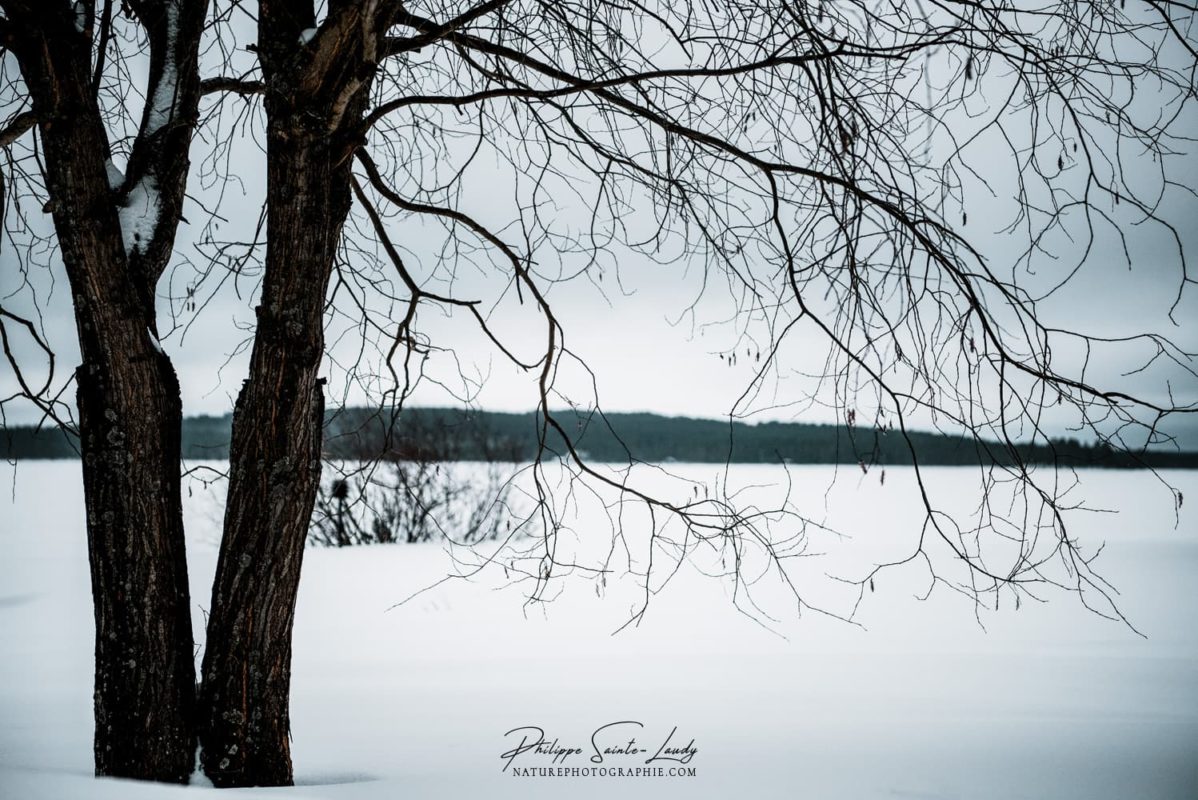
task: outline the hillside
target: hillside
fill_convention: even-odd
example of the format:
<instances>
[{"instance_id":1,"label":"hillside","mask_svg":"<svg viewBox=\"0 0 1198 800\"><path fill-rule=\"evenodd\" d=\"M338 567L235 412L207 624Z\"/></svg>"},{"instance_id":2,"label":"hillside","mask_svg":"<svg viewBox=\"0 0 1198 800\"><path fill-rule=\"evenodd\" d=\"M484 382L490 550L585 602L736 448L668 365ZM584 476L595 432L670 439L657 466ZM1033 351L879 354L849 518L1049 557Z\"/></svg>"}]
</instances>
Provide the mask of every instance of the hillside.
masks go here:
<instances>
[{"instance_id":1,"label":"hillside","mask_svg":"<svg viewBox=\"0 0 1198 800\"><path fill-rule=\"evenodd\" d=\"M756 424L663 416L646 413L610 413L605 420L568 411L558 415L581 453L598 462L622 462L631 457L647 462L820 463L903 465L912 463L912 448L922 465L969 465L992 461L1010 463L1015 455L995 442L977 443L965 437L923 432L910 433L910 444L897 432L868 427L769 422ZM326 456L334 458L361 458L386 454L399 458L421 457L436 460L530 460L536 452L539 417L532 413L467 412L442 408L410 408L394 426L390 416L373 409L352 408L330 413L326 425ZM1087 445L1068 438L1047 445L1021 446L1018 455L1032 463L1057 462L1071 466L1185 468L1198 467L1198 453L1151 451L1132 456L1118 454L1105 445ZM7 427L0 436L0 451L6 459L77 458L77 440L63 430ZM184 421L182 449L185 459L227 459L232 420L227 416L190 417ZM562 437L552 433L546 439L550 453L565 453Z\"/></svg>"}]
</instances>

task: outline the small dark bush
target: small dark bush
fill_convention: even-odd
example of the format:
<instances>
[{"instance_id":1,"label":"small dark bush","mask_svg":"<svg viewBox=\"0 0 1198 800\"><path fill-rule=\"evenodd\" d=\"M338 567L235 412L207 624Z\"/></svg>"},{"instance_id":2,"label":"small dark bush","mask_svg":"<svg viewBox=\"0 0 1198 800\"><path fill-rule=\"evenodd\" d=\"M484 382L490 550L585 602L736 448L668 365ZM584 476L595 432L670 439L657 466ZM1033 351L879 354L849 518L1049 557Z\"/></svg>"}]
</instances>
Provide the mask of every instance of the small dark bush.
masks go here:
<instances>
[{"instance_id":1,"label":"small dark bush","mask_svg":"<svg viewBox=\"0 0 1198 800\"><path fill-rule=\"evenodd\" d=\"M456 460L466 446L491 445L494 438L480 428L419 429L409 425L383 437L376 428L373 435L364 435L361 431L341 437L339 454L350 458L333 464L335 476L320 487L309 531L309 544L335 547L379 543L415 543L446 539L459 544L471 544L500 537L512 530L514 515L509 503L513 492L503 462L507 450L499 450L495 458L482 462L465 463ZM478 442L463 440L471 436L484 437ZM481 451L490 454L489 446Z\"/></svg>"}]
</instances>

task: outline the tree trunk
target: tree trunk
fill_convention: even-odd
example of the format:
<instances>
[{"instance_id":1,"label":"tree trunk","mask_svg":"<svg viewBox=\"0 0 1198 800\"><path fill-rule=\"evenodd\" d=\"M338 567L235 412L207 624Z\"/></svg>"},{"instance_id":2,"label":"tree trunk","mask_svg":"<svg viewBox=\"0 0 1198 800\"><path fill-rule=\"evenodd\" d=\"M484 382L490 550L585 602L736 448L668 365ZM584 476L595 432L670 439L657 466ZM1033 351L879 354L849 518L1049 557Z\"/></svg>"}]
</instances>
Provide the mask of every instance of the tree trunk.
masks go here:
<instances>
[{"instance_id":1,"label":"tree trunk","mask_svg":"<svg viewBox=\"0 0 1198 800\"><path fill-rule=\"evenodd\" d=\"M324 136L309 134L297 123L274 123L270 129L268 147L268 241L264 285L249 376L240 393L234 415L229 488L223 539L214 586L202 674L201 756L205 772L217 786L290 785L293 779L289 748L289 693L292 629L303 551L320 478L323 416L323 381L316 376L323 354L323 308L334 255L350 201L348 158Z\"/></svg>"},{"instance_id":2,"label":"tree trunk","mask_svg":"<svg viewBox=\"0 0 1198 800\"><path fill-rule=\"evenodd\" d=\"M16 32L5 44L17 55L39 125L50 209L72 293L82 364L76 372L89 557L95 618L95 770L102 775L186 783L194 768L194 659L180 494L180 393L174 369L157 343L153 288L170 249L174 228L171 223L159 260L140 262L135 271L125 250L114 191L110 189L105 164L110 145L91 86L90 42L76 27L69 7L10 3L4 7ZM187 167L185 156L178 165L178 186L162 184L163 202L179 202ZM191 129L170 132L185 148Z\"/></svg>"},{"instance_id":3,"label":"tree trunk","mask_svg":"<svg viewBox=\"0 0 1198 800\"><path fill-rule=\"evenodd\" d=\"M134 336L130 330L109 330L97 337L103 356L87 359L77 372L84 483L95 620L95 764L97 774L185 783L194 769L194 659L180 494L179 450L181 413L178 385L169 361L148 346L146 328L138 325Z\"/></svg>"},{"instance_id":4,"label":"tree trunk","mask_svg":"<svg viewBox=\"0 0 1198 800\"><path fill-rule=\"evenodd\" d=\"M293 782L289 743L289 697L293 623L303 552L320 479L324 406L322 381L316 376L323 356L325 299L342 228L351 206L351 158L363 135L359 129L382 41L395 5L370 2L331 3L315 37L304 33L317 27L313 3L262 3L259 8L258 53L266 85L264 100L267 120L267 246L264 278L250 369L235 408L224 532L214 585L202 674L200 717L201 760L206 773L217 786L288 785Z\"/></svg>"},{"instance_id":5,"label":"tree trunk","mask_svg":"<svg viewBox=\"0 0 1198 800\"><path fill-rule=\"evenodd\" d=\"M70 164L73 168L48 170L56 227L73 289L82 363L77 372L77 396L95 620L95 762L97 774L185 783L194 768L194 656L180 491L181 401L175 371L157 343L153 306L146 307L144 290L131 285L102 162L89 153L107 152L97 127L75 118L52 118L42 124L47 165ZM56 126L70 131L69 137L47 129Z\"/></svg>"}]
</instances>

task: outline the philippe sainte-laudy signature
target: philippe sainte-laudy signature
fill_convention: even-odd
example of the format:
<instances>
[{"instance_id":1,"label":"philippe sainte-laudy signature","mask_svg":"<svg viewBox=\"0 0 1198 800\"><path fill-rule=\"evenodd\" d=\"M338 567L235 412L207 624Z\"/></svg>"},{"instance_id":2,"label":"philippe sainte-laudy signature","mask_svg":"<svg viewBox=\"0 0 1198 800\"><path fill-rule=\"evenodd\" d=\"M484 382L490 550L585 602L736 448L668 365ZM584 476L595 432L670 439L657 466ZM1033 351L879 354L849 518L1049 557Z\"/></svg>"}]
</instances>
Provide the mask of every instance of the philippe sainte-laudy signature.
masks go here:
<instances>
[{"instance_id":1,"label":"philippe sainte-laudy signature","mask_svg":"<svg viewBox=\"0 0 1198 800\"><path fill-rule=\"evenodd\" d=\"M534 725L513 728L503 735L510 741L520 742L501 754L505 771L519 758L526 760L549 761L553 765L587 763L595 765L634 760L645 765L667 762L689 764L698 751L693 738L683 745L684 737L679 735L677 725L664 737L648 735L643 723L631 719L603 724L592 732L587 743L579 747L576 741L566 742L556 737L549 739L544 729Z\"/></svg>"}]
</instances>

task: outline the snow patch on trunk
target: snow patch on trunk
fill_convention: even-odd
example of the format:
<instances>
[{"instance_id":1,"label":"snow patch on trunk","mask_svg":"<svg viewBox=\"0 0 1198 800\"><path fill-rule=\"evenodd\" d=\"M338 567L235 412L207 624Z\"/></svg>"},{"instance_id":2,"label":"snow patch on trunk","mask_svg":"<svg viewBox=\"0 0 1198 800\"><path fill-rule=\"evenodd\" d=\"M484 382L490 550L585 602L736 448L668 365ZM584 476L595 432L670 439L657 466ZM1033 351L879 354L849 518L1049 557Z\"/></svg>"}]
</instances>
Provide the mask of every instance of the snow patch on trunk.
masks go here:
<instances>
[{"instance_id":1,"label":"snow patch on trunk","mask_svg":"<svg viewBox=\"0 0 1198 800\"><path fill-rule=\"evenodd\" d=\"M144 250L152 237L160 215L160 197L156 182L152 176L146 176L130 190L123 207L118 210L126 254L130 255Z\"/></svg>"},{"instance_id":2,"label":"snow patch on trunk","mask_svg":"<svg viewBox=\"0 0 1198 800\"><path fill-rule=\"evenodd\" d=\"M193 787L208 788L215 788L215 786L209 778L205 774L202 767L202 746L197 742L194 768L190 780L189 785Z\"/></svg>"},{"instance_id":3,"label":"snow patch on trunk","mask_svg":"<svg viewBox=\"0 0 1198 800\"><path fill-rule=\"evenodd\" d=\"M177 62L178 53L177 42L178 37L179 9L178 0L171 0L165 5L166 25L166 48L163 71L150 97L145 133L150 136L169 123L173 117L177 98L179 74Z\"/></svg>"},{"instance_id":4,"label":"snow patch on trunk","mask_svg":"<svg viewBox=\"0 0 1198 800\"><path fill-rule=\"evenodd\" d=\"M80 33L84 33L86 30L88 19L87 9L85 5L81 0L77 0L74 4L73 10L75 16L74 21L75 29Z\"/></svg>"},{"instance_id":5,"label":"snow patch on trunk","mask_svg":"<svg viewBox=\"0 0 1198 800\"><path fill-rule=\"evenodd\" d=\"M151 344L155 351L161 355L166 355L159 340L148 326L146 330L149 337Z\"/></svg>"}]
</instances>

